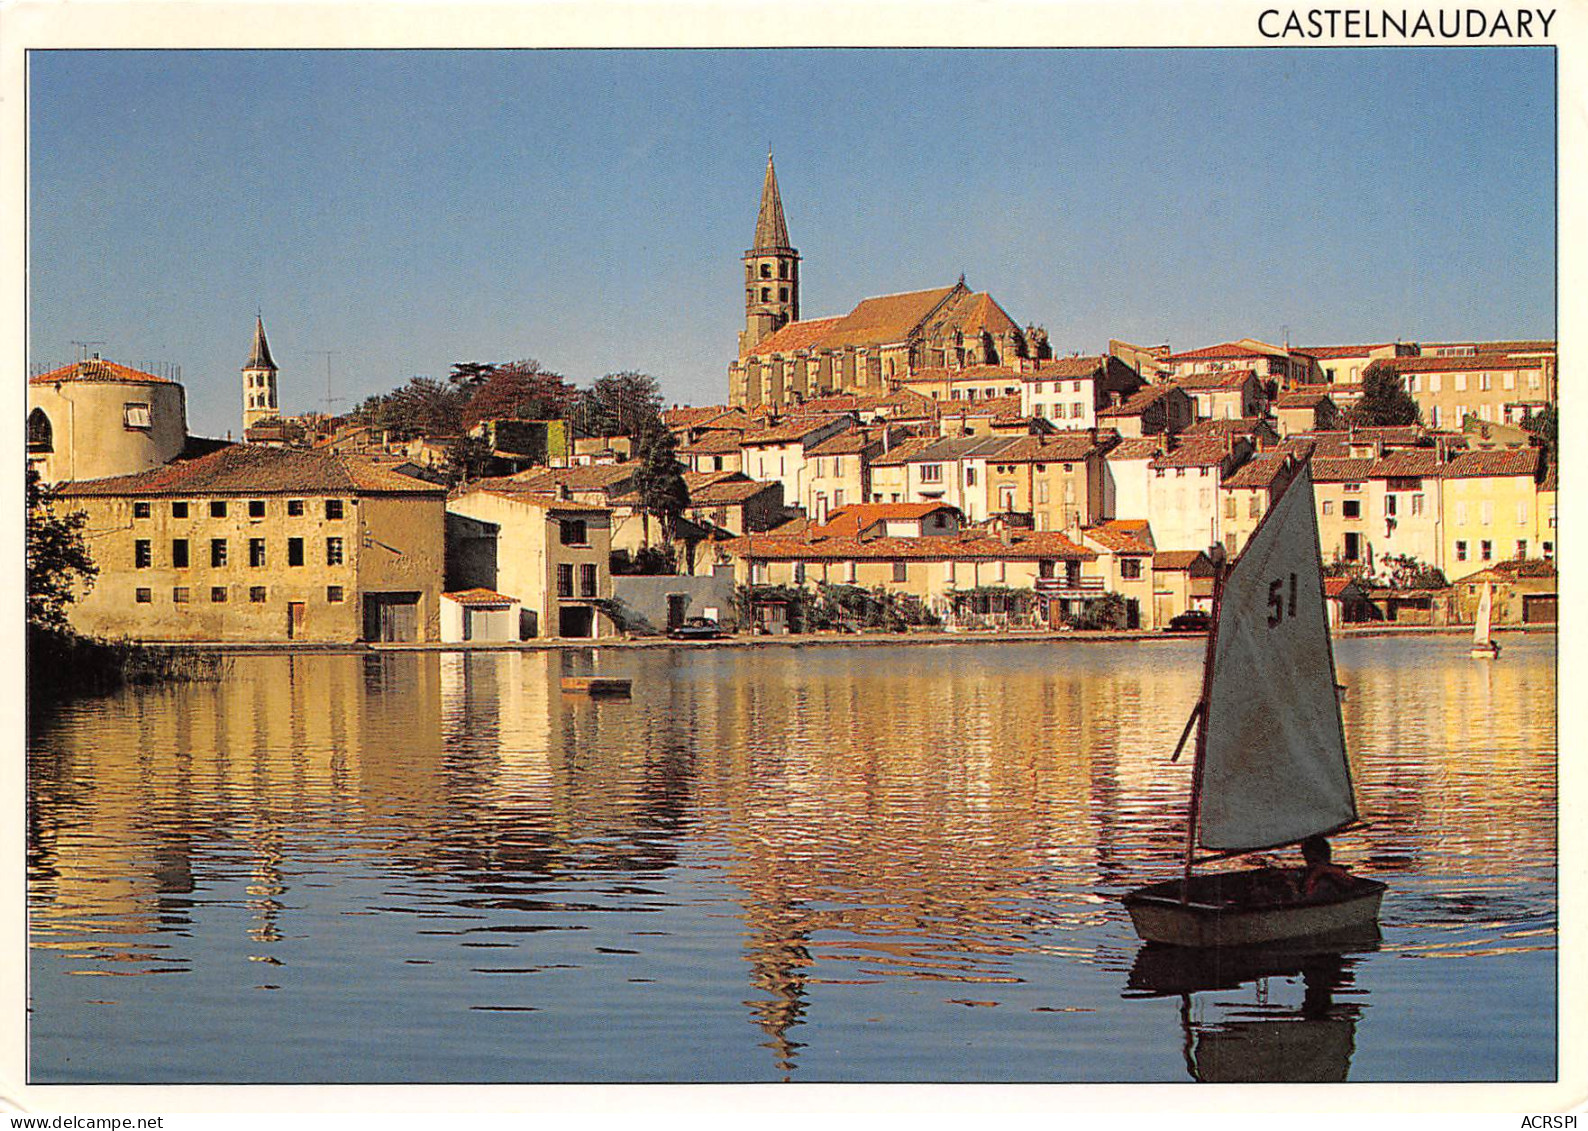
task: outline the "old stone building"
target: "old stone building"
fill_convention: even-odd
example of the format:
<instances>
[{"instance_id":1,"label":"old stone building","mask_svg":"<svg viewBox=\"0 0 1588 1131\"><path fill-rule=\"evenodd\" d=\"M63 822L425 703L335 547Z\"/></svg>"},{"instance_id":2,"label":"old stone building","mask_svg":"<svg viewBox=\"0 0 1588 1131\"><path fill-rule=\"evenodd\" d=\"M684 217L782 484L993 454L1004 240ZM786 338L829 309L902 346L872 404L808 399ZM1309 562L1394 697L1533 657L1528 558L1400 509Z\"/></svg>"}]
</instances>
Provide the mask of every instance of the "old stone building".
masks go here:
<instances>
[{"instance_id":1,"label":"old stone building","mask_svg":"<svg viewBox=\"0 0 1588 1131\"><path fill-rule=\"evenodd\" d=\"M188 442L185 391L180 383L96 357L31 377L27 385L27 459L47 483L127 475L156 468L181 454Z\"/></svg>"},{"instance_id":2,"label":"old stone building","mask_svg":"<svg viewBox=\"0 0 1588 1131\"><path fill-rule=\"evenodd\" d=\"M280 417L277 384L278 370L271 356L262 323L262 317L258 317L249 356L242 370L243 412L244 435L259 422Z\"/></svg>"},{"instance_id":3,"label":"old stone building","mask_svg":"<svg viewBox=\"0 0 1588 1131\"><path fill-rule=\"evenodd\" d=\"M84 634L155 641L425 642L439 640L439 598L443 573L445 491L359 457L248 445L231 445L200 458L184 459L138 474L67 483L60 491L65 507L86 512L85 536L100 575L70 610L71 625Z\"/></svg>"},{"instance_id":4,"label":"old stone building","mask_svg":"<svg viewBox=\"0 0 1588 1131\"><path fill-rule=\"evenodd\" d=\"M989 294L972 292L962 277L954 286L867 298L845 316L800 320L800 257L790 240L773 163L769 155L758 214L754 246L744 253L746 326L739 339L739 356L729 369L730 403L737 406L782 406L832 394L885 392L899 388L905 380L925 370L956 370L973 366L1003 366L1015 371L1021 362L1051 357L1044 330L1019 327Z\"/></svg>"}]
</instances>

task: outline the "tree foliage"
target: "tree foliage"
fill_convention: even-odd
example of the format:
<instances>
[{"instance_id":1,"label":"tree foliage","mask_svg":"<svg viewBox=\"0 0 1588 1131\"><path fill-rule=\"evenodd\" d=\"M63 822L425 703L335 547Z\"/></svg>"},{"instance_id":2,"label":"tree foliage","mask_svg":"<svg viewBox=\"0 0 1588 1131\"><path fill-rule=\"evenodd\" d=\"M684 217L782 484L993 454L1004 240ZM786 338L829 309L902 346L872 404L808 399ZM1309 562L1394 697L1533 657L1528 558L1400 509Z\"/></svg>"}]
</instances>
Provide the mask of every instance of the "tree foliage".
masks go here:
<instances>
[{"instance_id":1,"label":"tree foliage","mask_svg":"<svg viewBox=\"0 0 1588 1131\"><path fill-rule=\"evenodd\" d=\"M470 398L468 388L416 375L407 384L389 393L370 397L360 406L359 415L372 428L389 431L400 437L427 436L453 436L463 433L464 410Z\"/></svg>"},{"instance_id":2,"label":"tree foliage","mask_svg":"<svg viewBox=\"0 0 1588 1131\"><path fill-rule=\"evenodd\" d=\"M588 436L612 436L625 435L639 440L660 425L663 401L659 384L654 377L635 371L624 371L600 377L589 389L581 392L574 414L574 420L581 434Z\"/></svg>"},{"instance_id":3,"label":"tree foliage","mask_svg":"<svg viewBox=\"0 0 1588 1131\"><path fill-rule=\"evenodd\" d=\"M27 525L26 536L26 610L29 624L40 628L61 629L66 626L67 608L76 600L78 584L90 588L98 572L89 552L82 531L87 516L83 511L61 514L55 509L56 493L42 482L36 470L29 468L26 483Z\"/></svg>"},{"instance_id":4,"label":"tree foliage","mask_svg":"<svg viewBox=\"0 0 1588 1131\"><path fill-rule=\"evenodd\" d=\"M1346 414L1346 423L1357 426L1395 426L1421 423L1421 412L1415 400L1407 390L1402 379L1391 366L1376 362L1369 365L1362 375L1362 397Z\"/></svg>"},{"instance_id":5,"label":"tree foliage","mask_svg":"<svg viewBox=\"0 0 1588 1131\"><path fill-rule=\"evenodd\" d=\"M460 436L449 444L446 451L447 470L454 479L463 481L476 480L495 473L499 462L493 454L491 447L481 438L469 436Z\"/></svg>"},{"instance_id":6,"label":"tree foliage","mask_svg":"<svg viewBox=\"0 0 1588 1131\"><path fill-rule=\"evenodd\" d=\"M641 438L638 463L634 477L635 488L639 498L642 517L642 539L648 544L648 517L657 517L661 522L664 541L671 542L677 521L689 504L689 490L683 474L683 468L676 456L676 440L665 428L655 426Z\"/></svg>"},{"instance_id":7,"label":"tree foliage","mask_svg":"<svg viewBox=\"0 0 1588 1131\"><path fill-rule=\"evenodd\" d=\"M534 358L481 368L479 372L461 382L457 386L467 391L467 403L463 413L463 424L466 429L481 421L495 419L537 420L567 418L578 397L578 392L563 376L544 369ZM478 363L467 363L463 366L454 366L454 372L471 367Z\"/></svg>"}]
</instances>

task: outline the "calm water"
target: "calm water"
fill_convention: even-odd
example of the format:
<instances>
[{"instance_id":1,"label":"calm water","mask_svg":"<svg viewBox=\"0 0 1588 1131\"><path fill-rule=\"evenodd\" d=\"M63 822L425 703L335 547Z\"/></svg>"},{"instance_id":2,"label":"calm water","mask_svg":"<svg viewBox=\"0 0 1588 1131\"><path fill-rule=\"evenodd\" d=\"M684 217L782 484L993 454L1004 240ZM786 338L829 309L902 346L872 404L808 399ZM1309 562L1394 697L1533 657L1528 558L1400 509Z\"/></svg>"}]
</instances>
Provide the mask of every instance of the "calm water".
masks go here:
<instances>
[{"instance_id":1,"label":"calm water","mask_svg":"<svg viewBox=\"0 0 1588 1131\"><path fill-rule=\"evenodd\" d=\"M30 753L31 1077L34 1081L1162 1081L1204 1079L1543 1080L1555 1077L1555 638L1508 639L1500 662L1471 661L1459 638L1349 639L1336 646L1361 807L1372 826L1338 841L1341 858L1390 885L1377 947L1221 970L1181 969L1138 944L1116 897L1177 868L1189 765L1166 760L1199 689L1201 641L240 658L224 683L125 692L37 720ZM635 679L633 699L594 702L560 693L559 675L592 668Z\"/></svg>"}]
</instances>

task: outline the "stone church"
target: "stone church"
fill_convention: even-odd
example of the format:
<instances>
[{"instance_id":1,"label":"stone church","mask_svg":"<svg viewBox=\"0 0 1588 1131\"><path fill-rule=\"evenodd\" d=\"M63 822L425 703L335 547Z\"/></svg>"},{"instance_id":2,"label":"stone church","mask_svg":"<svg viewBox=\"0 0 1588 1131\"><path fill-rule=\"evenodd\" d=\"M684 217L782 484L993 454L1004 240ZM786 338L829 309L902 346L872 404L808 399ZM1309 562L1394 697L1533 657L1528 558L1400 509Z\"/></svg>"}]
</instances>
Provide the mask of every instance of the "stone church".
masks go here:
<instances>
[{"instance_id":1,"label":"stone church","mask_svg":"<svg viewBox=\"0 0 1588 1131\"><path fill-rule=\"evenodd\" d=\"M779 408L827 394L888 392L899 388L906 379L939 370L949 374L970 366L1002 366L1016 372L1051 354L1044 331L1029 326L1023 331L989 294L972 292L962 276L954 286L867 298L844 316L800 320L800 255L790 242L773 162L769 154L753 247L744 253L746 326L739 339L739 356L729 369L729 401L734 406Z\"/></svg>"}]
</instances>

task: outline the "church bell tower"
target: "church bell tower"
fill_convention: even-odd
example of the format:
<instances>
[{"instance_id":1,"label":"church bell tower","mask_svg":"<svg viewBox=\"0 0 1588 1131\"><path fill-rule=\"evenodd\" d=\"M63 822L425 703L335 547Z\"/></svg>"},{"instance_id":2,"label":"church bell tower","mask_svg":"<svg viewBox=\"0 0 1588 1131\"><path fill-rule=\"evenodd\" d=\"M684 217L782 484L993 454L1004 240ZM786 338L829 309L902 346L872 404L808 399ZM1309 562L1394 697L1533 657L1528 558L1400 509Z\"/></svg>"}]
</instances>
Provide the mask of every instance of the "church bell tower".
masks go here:
<instances>
[{"instance_id":1,"label":"church bell tower","mask_svg":"<svg viewBox=\"0 0 1588 1131\"><path fill-rule=\"evenodd\" d=\"M243 424L244 432L258 422L266 419L279 417L277 393L277 368L272 360L262 323L262 316L256 318L256 327L250 355L242 370L243 388Z\"/></svg>"},{"instance_id":2,"label":"church bell tower","mask_svg":"<svg viewBox=\"0 0 1588 1131\"><path fill-rule=\"evenodd\" d=\"M739 353L743 358L760 342L788 323L799 319L799 254L790 243L772 157L769 152L753 247L744 253L746 328L740 336Z\"/></svg>"}]
</instances>

